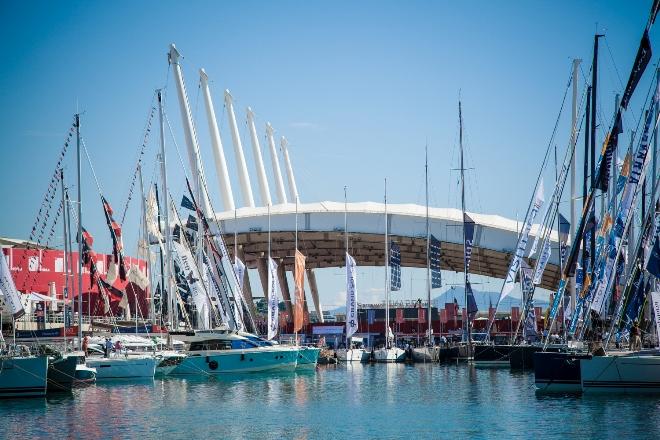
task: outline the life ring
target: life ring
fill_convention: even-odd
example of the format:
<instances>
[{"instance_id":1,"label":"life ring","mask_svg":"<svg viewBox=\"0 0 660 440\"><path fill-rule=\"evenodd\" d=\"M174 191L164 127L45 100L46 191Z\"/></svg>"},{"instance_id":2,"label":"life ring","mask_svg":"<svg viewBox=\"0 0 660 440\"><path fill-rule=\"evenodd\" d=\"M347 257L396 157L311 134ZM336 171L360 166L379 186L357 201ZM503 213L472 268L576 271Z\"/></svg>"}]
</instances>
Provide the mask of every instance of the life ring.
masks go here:
<instances>
[{"instance_id":1,"label":"life ring","mask_svg":"<svg viewBox=\"0 0 660 440\"><path fill-rule=\"evenodd\" d=\"M210 360L212 361L208 362L208 365L211 370L216 370L218 367L218 362L214 360Z\"/></svg>"}]
</instances>

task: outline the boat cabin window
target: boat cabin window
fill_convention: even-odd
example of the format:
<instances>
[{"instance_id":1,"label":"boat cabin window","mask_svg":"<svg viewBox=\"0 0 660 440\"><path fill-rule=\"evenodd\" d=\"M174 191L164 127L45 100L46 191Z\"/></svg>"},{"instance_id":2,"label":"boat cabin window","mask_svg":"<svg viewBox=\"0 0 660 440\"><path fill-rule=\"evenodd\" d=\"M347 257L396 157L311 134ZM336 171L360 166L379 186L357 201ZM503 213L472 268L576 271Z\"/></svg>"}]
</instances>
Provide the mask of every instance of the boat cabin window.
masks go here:
<instances>
[{"instance_id":1,"label":"boat cabin window","mask_svg":"<svg viewBox=\"0 0 660 440\"><path fill-rule=\"evenodd\" d=\"M209 340L205 341L192 342L190 346L190 351L196 351L219 350L228 350L232 348L231 341L225 340Z\"/></svg>"},{"instance_id":2,"label":"boat cabin window","mask_svg":"<svg viewBox=\"0 0 660 440\"><path fill-rule=\"evenodd\" d=\"M233 340L231 344L232 349L243 349L254 348L258 346L254 343L250 341L242 340Z\"/></svg>"}]
</instances>

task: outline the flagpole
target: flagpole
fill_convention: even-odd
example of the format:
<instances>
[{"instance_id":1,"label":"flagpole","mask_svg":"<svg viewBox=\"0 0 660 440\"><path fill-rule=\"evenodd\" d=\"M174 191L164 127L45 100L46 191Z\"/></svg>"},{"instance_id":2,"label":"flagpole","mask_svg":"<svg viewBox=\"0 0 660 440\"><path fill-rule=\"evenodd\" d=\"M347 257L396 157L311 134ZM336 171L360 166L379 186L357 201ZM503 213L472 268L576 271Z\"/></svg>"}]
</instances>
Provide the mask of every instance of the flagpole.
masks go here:
<instances>
[{"instance_id":1,"label":"flagpole","mask_svg":"<svg viewBox=\"0 0 660 440\"><path fill-rule=\"evenodd\" d=\"M466 239L465 216L465 186L463 140L462 111L461 101L459 99L459 135L461 179L461 196L462 214L463 228L464 268L464 287L466 315L466 327L468 347L468 359L472 354L471 327L468 306L468 290L469 280L466 253Z\"/></svg>"},{"instance_id":2,"label":"flagpole","mask_svg":"<svg viewBox=\"0 0 660 440\"><path fill-rule=\"evenodd\" d=\"M345 246L345 265L347 276L348 278L348 257L347 259L348 253L348 244L347 221L347 187L345 184L344 189L344 224ZM348 327L346 326L346 334L345 345L347 352L347 359L349 359L349 353L348 355L349 346L348 337L349 339L348 332ZM346 311L346 319L348 322L348 308ZM346 294L349 295L348 289Z\"/></svg>"},{"instance_id":3,"label":"flagpole","mask_svg":"<svg viewBox=\"0 0 660 440\"><path fill-rule=\"evenodd\" d=\"M432 311L431 306L431 288L432 290L430 271L430 236L429 213L429 203L428 180L428 142L425 148L425 182L426 204L426 245L427 243L426 256L427 287L428 313L427 319L428 321L428 331L427 335L428 341L428 346L433 346L432 321L431 316Z\"/></svg>"},{"instance_id":4,"label":"flagpole","mask_svg":"<svg viewBox=\"0 0 660 440\"><path fill-rule=\"evenodd\" d=\"M291 309L293 310L293 314L294 334L296 344L298 344L298 330L296 326L296 316L295 318L296 311L298 298L296 294L295 278L296 270L296 258L298 250L298 196L295 199L295 230L294 239L295 243L294 245L295 249L294 254L294 297L296 301L296 304L292 305ZM302 303L301 306L302 309Z\"/></svg>"},{"instance_id":5,"label":"flagpole","mask_svg":"<svg viewBox=\"0 0 660 440\"><path fill-rule=\"evenodd\" d=\"M390 349L389 332L389 285L389 254L388 231L387 202L387 177L384 180L384 203L385 225L385 293L386 305L385 312L385 328L386 344L385 342L386 349Z\"/></svg>"},{"instance_id":6,"label":"flagpole","mask_svg":"<svg viewBox=\"0 0 660 440\"><path fill-rule=\"evenodd\" d=\"M82 259L82 221L81 198L81 160L80 137L80 114L75 114L76 126L76 135L77 157L77 196L78 202L77 206L78 226L78 304L78 319L79 323L78 336L79 350L82 350L82 316L83 312L82 301L82 268L83 264Z\"/></svg>"}]
</instances>

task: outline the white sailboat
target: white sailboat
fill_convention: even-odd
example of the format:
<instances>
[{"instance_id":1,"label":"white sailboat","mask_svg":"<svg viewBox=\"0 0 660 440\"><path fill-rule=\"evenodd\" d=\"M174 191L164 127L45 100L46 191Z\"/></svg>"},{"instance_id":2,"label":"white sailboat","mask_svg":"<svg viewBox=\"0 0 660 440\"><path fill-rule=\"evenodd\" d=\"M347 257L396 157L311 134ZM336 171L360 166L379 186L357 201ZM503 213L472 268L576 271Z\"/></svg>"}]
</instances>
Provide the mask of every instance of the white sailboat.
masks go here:
<instances>
[{"instance_id":1,"label":"white sailboat","mask_svg":"<svg viewBox=\"0 0 660 440\"><path fill-rule=\"evenodd\" d=\"M425 152L425 183L426 205L426 239L427 243L426 254L427 259L426 272L427 296L428 313L427 316L428 327L427 332L427 340L425 346L414 348L412 354L413 361L422 363L431 362L438 359L440 350L433 346L432 312L431 303L431 290L432 286L431 282L430 265L430 236L429 213L428 180L428 152L426 147Z\"/></svg>"},{"instance_id":2,"label":"white sailboat","mask_svg":"<svg viewBox=\"0 0 660 440\"><path fill-rule=\"evenodd\" d=\"M385 178L385 198L384 196L385 212L385 291L386 295L385 308L385 346L374 351L374 358L376 362L384 363L401 362L405 361L405 351L397 347L393 344L394 340L394 335L390 327L389 310L390 283L389 274L389 256L388 227L387 204L387 181Z\"/></svg>"},{"instance_id":3,"label":"white sailboat","mask_svg":"<svg viewBox=\"0 0 660 440\"><path fill-rule=\"evenodd\" d=\"M347 204L346 187L344 187L345 202L344 219L345 250L346 256L346 274L347 280L346 303L346 337L345 348L337 349L336 354L339 361L350 362L361 362L365 359L369 359L369 353L365 353L363 348L354 347L351 340L351 337L357 329L358 323L358 313L355 270L355 262L349 253L347 223ZM349 310L353 310L354 316L351 318Z\"/></svg>"}]
</instances>

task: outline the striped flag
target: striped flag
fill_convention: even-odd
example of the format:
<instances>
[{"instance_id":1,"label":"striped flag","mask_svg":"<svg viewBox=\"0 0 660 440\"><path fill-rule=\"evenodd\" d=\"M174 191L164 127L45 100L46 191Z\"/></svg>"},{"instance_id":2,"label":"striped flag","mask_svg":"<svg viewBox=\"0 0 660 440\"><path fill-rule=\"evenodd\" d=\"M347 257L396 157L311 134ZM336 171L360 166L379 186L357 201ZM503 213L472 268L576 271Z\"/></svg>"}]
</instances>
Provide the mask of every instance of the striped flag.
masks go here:
<instances>
[{"instance_id":1,"label":"striped flag","mask_svg":"<svg viewBox=\"0 0 660 440\"><path fill-rule=\"evenodd\" d=\"M389 262L391 270L390 285L390 289L393 291L397 291L401 289L401 256L400 249L399 245L394 242L390 242L390 249Z\"/></svg>"},{"instance_id":2,"label":"striped flag","mask_svg":"<svg viewBox=\"0 0 660 440\"><path fill-rule=\"evenodd\" d=\"M431 288L440 288L442 284L440 261L441 247L441 242L435 237L431 233L430 237L429 252L431 275Z\"/></svg>"},{"instance_id":3,"label":"striped flag","mask_svg":"<svg viewBox=\"0 0 660 440\"><path fill-rule=\"evenodd\" d=\"M107 224L110 231L113 243L113 262L119 266L119 276L122 281L126 281L126 268L124 262L122 235L121 226L113 219L113 211L110 205L107 201L104 196L101 196L103 206Z\"/></svg>"}]
</instances>

